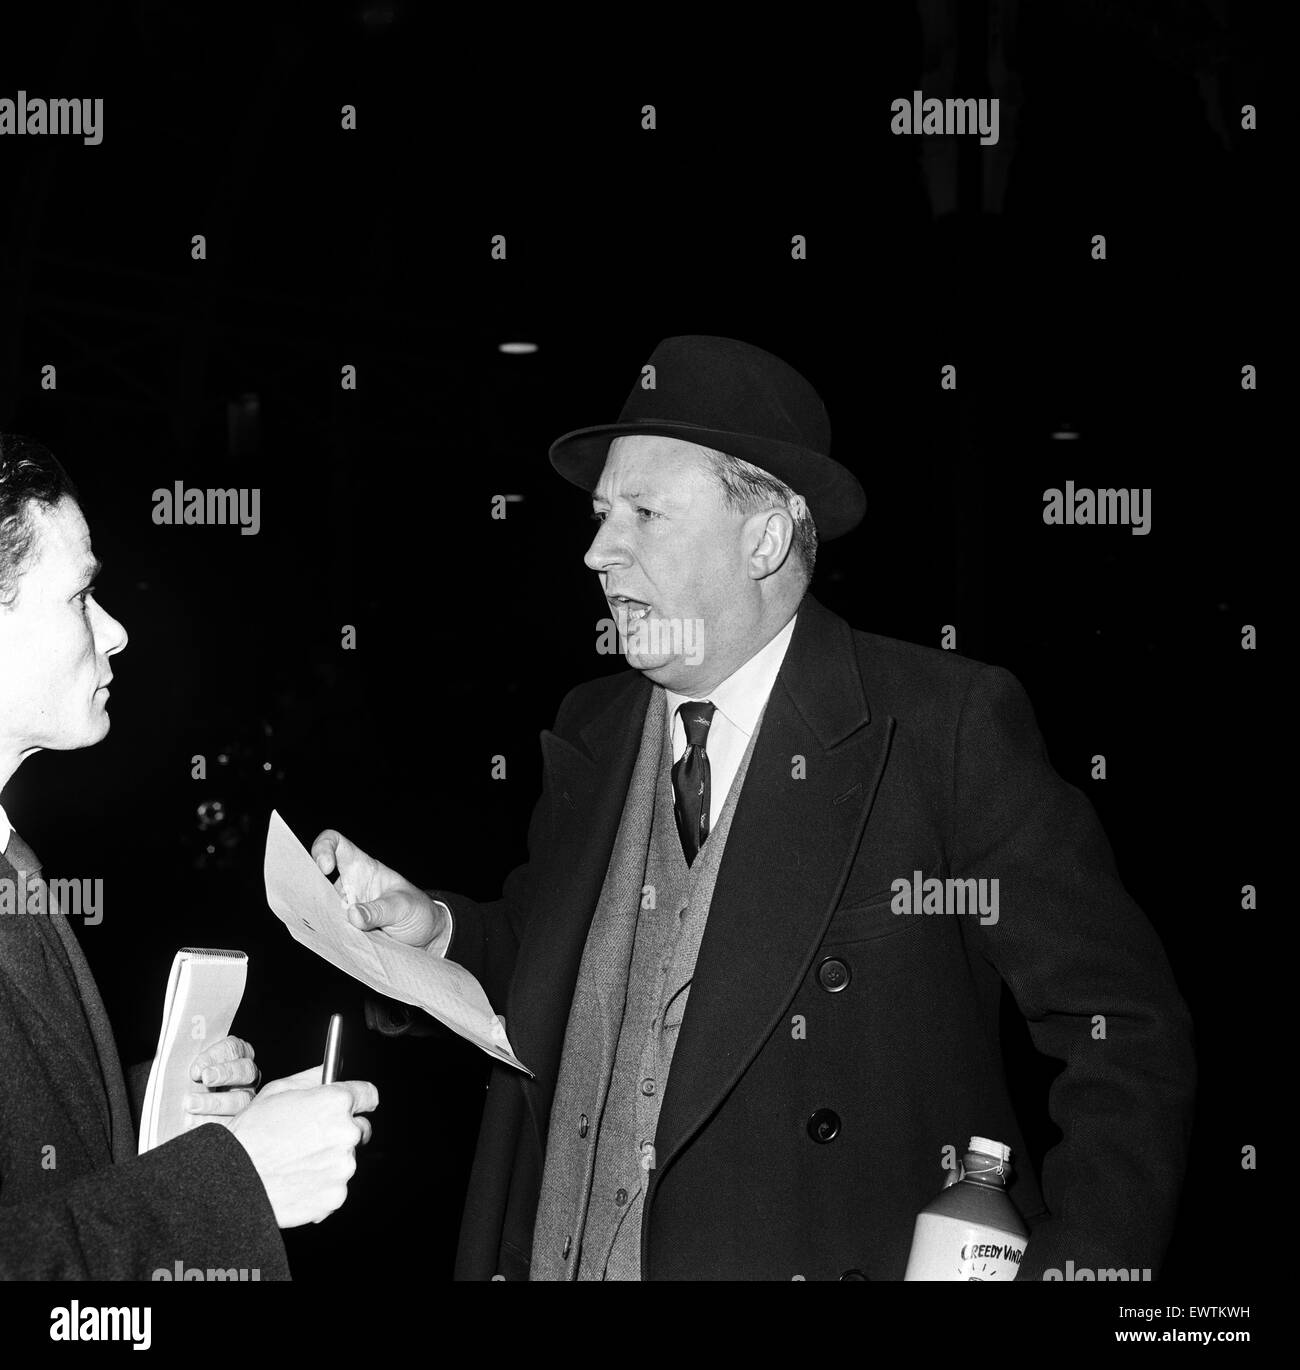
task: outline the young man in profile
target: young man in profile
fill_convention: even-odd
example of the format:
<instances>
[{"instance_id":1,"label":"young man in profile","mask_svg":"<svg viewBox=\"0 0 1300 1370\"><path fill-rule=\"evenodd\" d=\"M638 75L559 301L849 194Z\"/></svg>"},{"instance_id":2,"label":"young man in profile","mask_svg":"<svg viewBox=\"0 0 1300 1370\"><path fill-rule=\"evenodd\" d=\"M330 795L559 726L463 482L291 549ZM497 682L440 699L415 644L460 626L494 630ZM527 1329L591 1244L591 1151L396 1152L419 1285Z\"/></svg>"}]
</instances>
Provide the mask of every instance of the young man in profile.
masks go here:
<instances>
[{"instance_id":1,"label":"young man in profile","mask_svg":"<svg viewBox=\"0 0 1300 1370\"><path fill-rule=\"evenodd\" d=\"M253 1269L265 1280L290 1277L279 1229L321 1220L344 1202L358 1144L368 1140L377 1093L368 1081L313 1087L319 1066L270 1084L257 1096L252 1048L237 1038L223 1038L194 1059L190 1077L219 1091L193 1095L190 1111L203 1123L139 1157L127 1090L107 1016L85 957L40 874L40 863L0 807L0 1279L145 1279L181 1259L187 1266ZM111 661L127 644L126 630L95 599L98 565L74 488L57 460L40 445L0 434L0 793L22 761L41 749L66 750L94 745L107 734Z\"/></svg>"}]
</instances>

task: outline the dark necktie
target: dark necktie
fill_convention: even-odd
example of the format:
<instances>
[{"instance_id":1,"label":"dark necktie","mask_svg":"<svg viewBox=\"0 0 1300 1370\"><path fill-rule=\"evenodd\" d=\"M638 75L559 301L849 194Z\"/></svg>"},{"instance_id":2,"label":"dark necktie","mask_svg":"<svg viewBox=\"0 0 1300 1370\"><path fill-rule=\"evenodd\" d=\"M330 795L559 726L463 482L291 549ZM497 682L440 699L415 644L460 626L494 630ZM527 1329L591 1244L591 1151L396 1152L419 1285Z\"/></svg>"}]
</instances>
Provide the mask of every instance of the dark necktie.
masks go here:
<instances>
[{"instance_id":1,"label":"dark necktie","mask_svg":"<svg viewBox=\"0 0 1300 1370\"><path fill-rule=\"evenodd\" d=\"M692 865L709 832L710 788L710 765L705 748L706 740L716 705L706 702L686 702L678 710L684 724L688 745L681 759L672 766L671 774L675 795L674 814L687 865Z\"/></svg>"}]
</instances>

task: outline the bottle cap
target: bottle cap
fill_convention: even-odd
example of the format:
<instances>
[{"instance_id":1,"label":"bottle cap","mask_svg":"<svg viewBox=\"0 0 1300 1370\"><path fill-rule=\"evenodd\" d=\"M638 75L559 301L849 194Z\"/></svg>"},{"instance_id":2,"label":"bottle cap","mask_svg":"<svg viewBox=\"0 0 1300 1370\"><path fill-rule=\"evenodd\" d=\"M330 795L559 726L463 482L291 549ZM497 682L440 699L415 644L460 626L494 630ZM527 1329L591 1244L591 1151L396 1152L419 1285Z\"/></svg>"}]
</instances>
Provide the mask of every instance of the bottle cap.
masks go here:
<instances>
[{"instance_id":1,"label":"bottle cap","mask_svg":"<svg viewBox=\"0 0 1300 1370\"><path fill-rule=\"evenodd\" d=\"M997 1159L1005 1163L1010 1161L1012 1152L1010 1147L1000 1142L979 1136L971 1136L968 1150Z\"/></svg>"}]
</instances>

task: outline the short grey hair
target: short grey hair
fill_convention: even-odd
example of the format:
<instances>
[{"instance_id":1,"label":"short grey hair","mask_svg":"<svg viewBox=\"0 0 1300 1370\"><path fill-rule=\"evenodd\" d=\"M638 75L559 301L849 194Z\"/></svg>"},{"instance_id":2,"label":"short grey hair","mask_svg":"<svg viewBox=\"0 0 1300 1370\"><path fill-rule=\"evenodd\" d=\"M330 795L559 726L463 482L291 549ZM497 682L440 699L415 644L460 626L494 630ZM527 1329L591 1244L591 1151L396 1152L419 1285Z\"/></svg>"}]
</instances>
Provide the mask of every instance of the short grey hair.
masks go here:
<instances>
[{"instance_id":1,"label":"short grey hair","mask_svg":"<svg viewBox=\"0 0 1300 1370\"><path fill-rule=\"evenodd\" d=\"M756 512L773 503L784 505L793 520L793 550L798 556L806 574L805 586L811 581L817 555L818 539L815 524L805 499L784 482L756 465L722 452L704 447L710 471L721 487L725 504L735 511L746 514Z\"/></svg>"}]
</instances>

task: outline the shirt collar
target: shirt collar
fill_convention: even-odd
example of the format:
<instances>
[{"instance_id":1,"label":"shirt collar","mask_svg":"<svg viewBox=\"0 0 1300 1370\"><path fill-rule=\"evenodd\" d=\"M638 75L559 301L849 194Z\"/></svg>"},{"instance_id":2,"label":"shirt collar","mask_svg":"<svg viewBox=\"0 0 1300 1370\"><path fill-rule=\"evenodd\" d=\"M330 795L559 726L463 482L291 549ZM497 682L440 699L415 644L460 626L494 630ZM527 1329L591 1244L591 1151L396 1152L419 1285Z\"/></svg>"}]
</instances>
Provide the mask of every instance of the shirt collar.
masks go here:
<instances>
[{"instance_id":1,"label":"shirt collar","mask_svg":"<svg viewBox=\"0 0 1300 1370\"><path fill-rule=\"evenodd\" d=\"M707 695L707 699L747 738L751 736L769 696L789 645L797 618L797 613L780 632ZM698 697L666 691L671 720L681 704Z\"/></svg>"},{"instance_id":2,"label":"shirt collar","mask_svg":"<svg viewBox=\"0 0 1300 1370\"><path fill-rule=\"evenodd\" d=\"M9 843L13 831L12 826L2 806L0 806L0 854L3 854Z\"/></svg>"}]
</instances>

